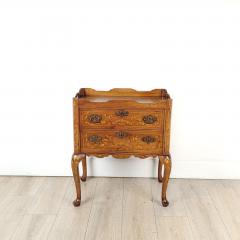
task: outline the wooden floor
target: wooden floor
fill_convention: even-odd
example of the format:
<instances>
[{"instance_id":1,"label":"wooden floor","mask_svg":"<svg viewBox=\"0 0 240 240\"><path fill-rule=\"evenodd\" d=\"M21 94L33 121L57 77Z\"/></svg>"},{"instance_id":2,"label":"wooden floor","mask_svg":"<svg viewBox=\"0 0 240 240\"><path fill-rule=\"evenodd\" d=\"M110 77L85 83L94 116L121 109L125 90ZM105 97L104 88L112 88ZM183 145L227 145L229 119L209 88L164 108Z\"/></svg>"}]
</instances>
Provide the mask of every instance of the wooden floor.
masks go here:
<instances>
[{"instance_id":1,"label":"wooden floor","mask_svg":"<svg viewBox=\"0 0 240 240\"><path fill-rule=\"evenodd\" d=\"M72 201L76 195L72 177L0 177L0 240L10 239L19 240L35 239L68 240L74 239L83 240L121 240L119 239L130 240L191 239L197 240L210 239L222 240L227 239L240 239L240 181L234 180L193 180L171 179L169 183L168 196L170 203L169 207L163 208L160 202L161 185L156 179L136 178L88 178L87 182L82 183L82 205L78 208L73 208Z\"/></svg>"}]
</instances>

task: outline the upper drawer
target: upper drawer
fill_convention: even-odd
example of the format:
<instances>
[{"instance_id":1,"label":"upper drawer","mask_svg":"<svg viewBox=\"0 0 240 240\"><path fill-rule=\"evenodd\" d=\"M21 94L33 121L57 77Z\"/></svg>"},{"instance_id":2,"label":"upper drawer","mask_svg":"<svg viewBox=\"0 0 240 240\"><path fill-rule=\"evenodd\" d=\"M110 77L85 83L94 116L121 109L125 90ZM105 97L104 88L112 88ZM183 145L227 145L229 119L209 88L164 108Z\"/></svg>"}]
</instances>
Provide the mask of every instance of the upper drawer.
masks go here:
<instances>
[{"instance_id":1,"label":"upper drawer","mask_svg":"<svg viewBox=\"0 0 240 240\"><path fill-rule=\"evenodd\" d=\"M103 127L109 128L120 127L125 126L123 127L150 128L161 128L162 124L163 116L163 112L145 111L138 111L123 109L118 109L114 110L109 110L103 111L105 110L80 111L80 124L85 127L96 128L105 128Z\"/></svg>"}]
</instances>

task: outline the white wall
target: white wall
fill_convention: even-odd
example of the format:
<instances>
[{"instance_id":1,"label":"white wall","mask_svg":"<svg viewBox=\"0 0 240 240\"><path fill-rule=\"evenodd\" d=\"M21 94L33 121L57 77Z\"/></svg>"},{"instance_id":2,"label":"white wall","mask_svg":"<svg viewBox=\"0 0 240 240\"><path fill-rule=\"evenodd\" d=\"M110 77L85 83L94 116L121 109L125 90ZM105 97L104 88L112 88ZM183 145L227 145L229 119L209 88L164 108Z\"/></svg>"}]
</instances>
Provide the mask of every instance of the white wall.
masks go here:
<instances>
[{"instance_id":1,"label":"white wall","mask_svg":"<svg viewBox=\"0 0 240 240\"><path fill-rule=\"evenodd\" d=\"M115 1L60 1L54 0L36 1L1 1L0 20L0 174L27 175L71 175L70 162L73 142L72 125L72 97L80 87L89 87L106 90L115 87L129 87L141 90L157 88L167 88L173 99L171 146L173 161L172 177L221 178L240 178L240 157L238 151L240 147L240 107L239 82L240 76L240 4L237 0L225 1L210 0L196 1L189 0L177 1L139 1L135 0ZM156 172L156 162L148 159L142 160L132 158L125 160L91 158L88 163L90 175L103 176L153 176Z\"/></svg>"}]
</instances>

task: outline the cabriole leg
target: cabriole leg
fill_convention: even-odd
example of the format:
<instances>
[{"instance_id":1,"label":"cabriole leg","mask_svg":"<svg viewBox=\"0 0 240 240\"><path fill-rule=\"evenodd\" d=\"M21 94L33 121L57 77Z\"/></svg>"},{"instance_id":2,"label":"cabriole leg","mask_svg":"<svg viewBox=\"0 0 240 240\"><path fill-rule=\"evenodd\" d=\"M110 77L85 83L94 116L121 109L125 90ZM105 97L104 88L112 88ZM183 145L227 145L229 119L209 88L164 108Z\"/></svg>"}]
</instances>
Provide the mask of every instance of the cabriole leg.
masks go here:
<instances>
[{"instance_id":1,"label":"cabriole leg","mask_svg":"<svg viewBox=\"0 0 240 240\"><path fill-rule=\"evenodd\" d=\"M169 155L167 156L165 156L163 162L164 168L164 172L162 188L162 203L163 207L167 207L169 204L169 203L166 197L166 194L168 183L171 170L171 156Z\"/></svg>"},{"instance_id":2,"label":"cabriole leg","mask_svg":"<svg viewBox=\"0 0 240 240\"><path fill-rule=\"evenodd\" d=\"M72 162L71 163L73 175L76 189L77 196L75 200L74 199L73 204L75 207L80 206L81 202L81 187L80 183L79 168L79 162L83 159L84 155L82 154L73 154L72 158Z\"/></svg>"},{"instance_id":3,"label":"cabriole leg","mask_svg":"<svg viewBox=\"0 0 240 240\"><path fill-rule=\"evenodd\" d=\"M81 180L85 182L87 178L87 168L86 159L86 155L82 158L82 162L83 176L82 174Z\"/></svg>"},{"instance_id":4,"label":"cabriole leg","mask_svg":"<svg viewBox=\"0 0 240 240\"><path fill-rule=\"evenodd\" d=\"M162 172L163 158L162 156L159 156L158 171L158 181L161 182L163 181Z\"/></svg>"}]
</instances>

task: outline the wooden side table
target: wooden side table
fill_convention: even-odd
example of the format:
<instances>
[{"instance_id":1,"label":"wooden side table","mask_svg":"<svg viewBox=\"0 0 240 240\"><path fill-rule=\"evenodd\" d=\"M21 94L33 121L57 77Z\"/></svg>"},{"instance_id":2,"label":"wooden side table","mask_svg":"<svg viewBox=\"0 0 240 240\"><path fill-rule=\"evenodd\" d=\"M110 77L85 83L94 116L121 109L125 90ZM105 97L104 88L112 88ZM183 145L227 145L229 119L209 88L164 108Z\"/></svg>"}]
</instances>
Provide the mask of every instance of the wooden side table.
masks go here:
<instances>
[{"instance_id":1,"label":"wooden side table","mask_svg":"<svg viewBox=\"0 0 240 240\"><path fill-rule=\"evenodd\" d=\"M83 172L82 181L86 181L87 175L87 171L86 156L104 157L110 155L117 158L127 158L133 155L137 157L144 158L151 156L155 157L159 156L158 175L158 181L162 183L162 204L165 208L169 203L166 197L166 193L171 169L171 158L169 150L170 136L170 125L172 101L169 95L165 89L155 89L151 91L138 91L131 89L113 89L109 91L98 91L88 88L82 88L73 99L74 133L74 152L72 158L72 170L76 187L77 196L73 203L75 207L81 204L81 189L79 173L79 163L82 162ZM162 176L162 170L163 166L164 169Z\"/></svg>"}]
</instances>

